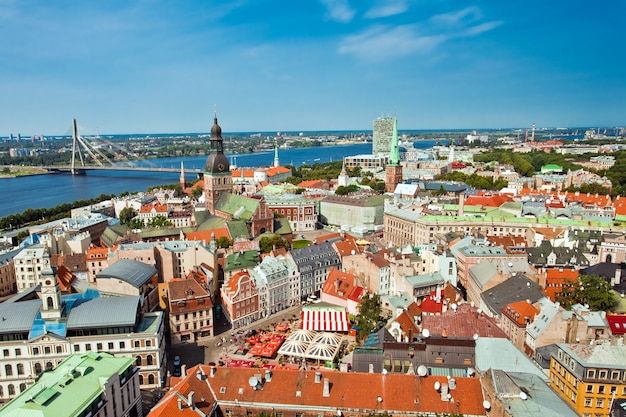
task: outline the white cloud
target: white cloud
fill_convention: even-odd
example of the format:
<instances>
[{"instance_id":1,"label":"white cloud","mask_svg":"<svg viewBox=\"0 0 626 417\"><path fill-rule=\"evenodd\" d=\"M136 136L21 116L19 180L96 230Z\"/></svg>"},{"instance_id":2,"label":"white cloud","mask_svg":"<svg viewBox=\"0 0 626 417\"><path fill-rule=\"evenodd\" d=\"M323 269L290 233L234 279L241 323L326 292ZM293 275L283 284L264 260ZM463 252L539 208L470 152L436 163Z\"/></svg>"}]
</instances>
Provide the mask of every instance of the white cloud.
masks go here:
<instances>
[{"instance_id":1,"label":"white cloud","mask_svg":"<svg viewBox=\"0 0 626 417\"><path fill-rule=\"evenodd\" d=\"M337 51L342 54L351 54L365 60L374 61L379 61L392 58L409 55L413 53L426 53L431 51L445 41L446 37L442 35L424 36L419 36L416 25L408 25L392 27L385 25L376 25L358 34L350 36L345 38Z\"/></svg>"},{"instance_id":2,"label":"white cloud","mask_svg":"<svg viewBox=\"0 0 626 417\"><path fill-rule=\"evenodd\" d=\"M376 4L365 13L364 17L368 19L382 18L396 15L401 14L408 10L408 3L404 0L382 0L380 3Z\"/></svg>"},{"instance_id":3,"label":"white cloud","mask_svg":"<svg viewBox=\"0 0 626 417\"><path fill-rule=\"evenodd\" d=\"M463 23L463 21L474 21L480 19L482 15L480 11L477 7L471 6L466 8L459 11L447 13L436 15L430 18L431 23L439 25L449 26L456 25Z\"/></svg>"},{"instance_id":4,"label":"white cloud","mask_svg":"<svg viewBox=\"0 0 626 417\"><path fill-rule=\"evenodd\" d=\"M474 26L468 28L461 33L462 36L472 36L480 34L491 30L499 26L504 22L501 21L493 21L484 23Z\"/></svg>"},{"instance_id":5,"label":"white cloud","mask_svg":"<svg viewBox=\"0 0 626 417\"><path fill-rule=\"evenodd\" d=\"M355 12L350 6L347 0L321 0L322 3L327 7L328 11L328 19L345 23L350 22L354 16Z\"/></svg>"}]
</instances>

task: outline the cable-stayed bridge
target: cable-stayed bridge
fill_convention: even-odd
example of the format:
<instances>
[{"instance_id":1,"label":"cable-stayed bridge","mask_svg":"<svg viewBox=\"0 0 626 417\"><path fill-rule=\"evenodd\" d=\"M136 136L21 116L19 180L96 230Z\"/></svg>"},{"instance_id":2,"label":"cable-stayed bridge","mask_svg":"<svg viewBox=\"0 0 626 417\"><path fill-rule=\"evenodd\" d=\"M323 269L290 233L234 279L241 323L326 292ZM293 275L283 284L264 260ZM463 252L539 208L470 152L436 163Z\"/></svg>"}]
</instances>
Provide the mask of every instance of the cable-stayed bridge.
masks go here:
<instances>
[{"instance_id":1,"label":"cable-stayed bridge","mask_svg":"<svg viewBox=\"0 0 626 417\"><path fill-rule=\"evenodd\" d=\"M49 166L42 166L38 167L52 173L58 173L69 172L73 175L83 175L88 171L98 170L119 171L152 172L174 172L179 173L183 170L185 174L192 174L201 175L204 170L198 169L168 168L154 167L142 167L123 165L116 165L99 147L95 146L86 138L79 136L76 119L72 119L72 153L71 164L66 166L57 165ZM91 163L88 166L84 161L89 158Z\"/></svg>"}]
</instances>

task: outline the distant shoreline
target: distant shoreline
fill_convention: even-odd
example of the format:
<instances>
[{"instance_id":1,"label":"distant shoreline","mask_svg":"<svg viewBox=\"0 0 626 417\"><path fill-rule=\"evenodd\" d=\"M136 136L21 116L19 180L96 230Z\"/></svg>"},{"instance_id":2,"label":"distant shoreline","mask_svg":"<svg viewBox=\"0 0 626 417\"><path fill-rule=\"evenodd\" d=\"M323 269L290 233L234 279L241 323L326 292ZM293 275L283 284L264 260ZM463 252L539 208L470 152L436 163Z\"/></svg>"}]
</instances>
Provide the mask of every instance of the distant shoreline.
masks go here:
<instances>
[{"instance_id":1,"label":"distant shoreline","mask_svg":"<svg viewBox=\"0 0 626 417\"><path fill-rule=\"evenodd\" d=\"M3 173L5 172L0 171L0 179L8 179L22 177L40 175L48 174L48 172L44 170L40 169L32 168L34 169L22 170L12 170L8 173Z\"/></svg>"}]
</instances>

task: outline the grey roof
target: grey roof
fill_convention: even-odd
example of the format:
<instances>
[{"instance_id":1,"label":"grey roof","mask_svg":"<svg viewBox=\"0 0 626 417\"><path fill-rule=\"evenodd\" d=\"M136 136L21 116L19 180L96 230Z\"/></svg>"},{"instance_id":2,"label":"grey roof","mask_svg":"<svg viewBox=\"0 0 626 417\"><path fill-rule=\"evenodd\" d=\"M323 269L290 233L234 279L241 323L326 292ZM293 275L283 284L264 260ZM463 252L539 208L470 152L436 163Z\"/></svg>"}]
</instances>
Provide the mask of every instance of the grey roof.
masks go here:
<instances>
[{"instance_id":1,"label":"grey roof","mask_svg":"<svg viewBox=\"0 0 626 417\"><path fill-rule=\"evenodd\" d=\"M121 259L105 269L96 275L96 279L114 278L122 280L138 288L145 284L148 280L157 274L157 270L151 266L139 261L127 259Z\"/></svg>"},{"instance_id":2,"label":"grey roof","mask_svg":"<svg viewBox=\"0 0 626 417\"><path fill-rule=\"evenodd\" d=\"M545 297L539 285L522 274L516 274L505 281L482 293L481 298L494 315L500 315L503 307L513 302L529 300L532 304Z\"/></svg>"},{"instance_id":3,"label":"grey roof","mask_svg":"<svg viewBox=\"0 0 626 417\"><path fill-rule=\"evenodd\" d=\"M69 315L67 322L67 326L68 330L75 329L116 326L135 326L140 300L140 296L123 296L121 297L106 297L81 300L74 305Z\"/></svg>"},{"instance_id":4,"label":"grey roof","mask_svg":"<svg viewBox=\"0 0 626 417\"><path fill-rule=\"evenodd\" d=\"M0 304L0 334L6 333L23 332L29 332L38 313L42 304L40 299L35 299L16 302L6 301Z\"/></svg>"},{"instance_id":5,"label":"grey roof","mask_svg":"<svg viewBox=\"0 0 626 417\"><path fill-rule=\"evenodd\" d=\"M557 346L585 367L609 367L622 370L626 369L626 346L622 345L598 344L593 345L573 344L565 344L559 343Z\"/></svg>"},{"instance_id":6,"label":"grey roof","mask_svg":"<svg viewBox=\"0 0 626 417\"><path fill-rule=\"evenodd\" d=\"M298 267L300 272L312 269L316 269L316 263L321 261L330 260L332 266L340 264L341 260L338 254L333 247L331 242L326 241L321 243L307 246L302 248L292 249L290 253ZM322 267L326 267L328 265L322 265Z\"/></svg>"},{"instance_id":7,"label":"grey roof","mask_svg":"<svg viewBox=\"0 0 626 417\"><path fill-rule=\"evenodd\" d=\"M428 287L439 284L443 284L446 282L439 271L432 273L413 276L409 276L405 278L414 289Z\"/></svg>"},{"instance_id":8,"label":"grey roof","mask_svg":"<svg viewBox=\"0 0 626 417\"><path fill-rule=\"evenodd\" d=\"M540 381L532 374L516 372L512 372L508 373L501 370L492 370L491 375L494 385L497 397L506 407L510 415L517 417L533 417L537 416L548 417L574 417L578 415L545 381Z\"/></svg>"},{"instance_id":9,"label":"grey roof","mask_svg":"<svg viewBox=\"0 0 626 417\"><path fill-rule=\"evenodd\" d=\"M476 341L476 369L482 373L492 369L500 370L508 372L522 372L532 374L545 381L549 381L548 377L532 360L516 347L512 343L510 340L502 338L495 338L479 337Z\"/></svg>"},{"instance_id":10,"label":"grey roof","mask_svg":"<svg viewBox=\"0 0 626 417\"><path fill-rule=\"evenodd\" d=\"M0 267L5 265L11 262L15 256L17 254L22 250L20 249L17 249L3 253L0 254Z\"/></svg>"},{"instance_id":11,"label":"grey roof","mask_svg":"<svg viewBox=\"0 0 626 417\"><path fill-rule=\"evenodd\" d=\"M553 320L562 308L558 304L553 303L546 299L541 304L540 313L536 316L534 321L528 326L526 330L529 335L535 339L540 336L552 320Z\"/></svg>"}]
</instances>

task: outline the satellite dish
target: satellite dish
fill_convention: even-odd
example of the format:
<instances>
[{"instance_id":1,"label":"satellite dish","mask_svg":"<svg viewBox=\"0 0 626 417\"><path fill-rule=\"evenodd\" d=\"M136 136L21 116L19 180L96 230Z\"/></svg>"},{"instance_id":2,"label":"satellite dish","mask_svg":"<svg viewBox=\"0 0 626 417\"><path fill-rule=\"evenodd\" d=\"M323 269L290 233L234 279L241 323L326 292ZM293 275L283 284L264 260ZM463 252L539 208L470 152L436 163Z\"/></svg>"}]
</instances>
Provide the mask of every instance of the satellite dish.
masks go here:
<instances>
[{"instance_id":1,"label":"satellite dish","mask_svg":"<svg viewBox=\"0 0 626 417\"><path fill-rule=\"evenodd\" d=\"M381 403L383 401L382 397L378 396L377 398L377 402Z\"/></svg>"},{"instance_id":2,"label":"satellite dish","mask_svg":"<svg viewBox=\"0 0 626 417\"><path fill-rule=\"evenodd\" d=\"M508 266L511 267L513 266L513 263L512 262L508 262Z\"/></svg>"},{"instance_id":3,"label":"satellite dish","mask_svg":"<svg viewBox=\"0 0 626 417\"><path fill-rule=\"evenodd\" d=\"M258 385L258 381L256 377L254 376L253 376L249 378L248 383L250 386L254 388L255 387Z\"/></svg>"},{"instance_id":4,"label":"satellite dish","mask_svg":"<svg viewBox=\"0 0 626 417\"><path fill-rule=\"evenodd\" d=\"M422 335L424 338L428 338L430 333L428 329L423 329L422 331Z\"/></svg>"},{"instance_id":5,"label":"satellite dish","mask_svg":"<svg viewBox=\"0 0 626 417\"><path fill-rule=\"evenodd\" d=\"M387 369L384 369L383 367L382 374L383 375L387 375L388 373Z\"/></svg>"},{"instance_id":6,"label":"satellite dish","mask_svg":"<svg viewBox=\"0 0 626 417\"><path fill-rule=\"evenodd\" d=\"M519 395L521 396L519 397L523 400L526 400L528 397L526 393L522 391L521 391Z\"/></svg>"},{"instance_id":7,"label":"satellite dish","mask_svg":"<svg viewBox=\"0 0 626 417\"><path fill-rule=\"evenodd\" d=\"M456 311L457 309L457 305L456 303L452 303L451 306L450 306L453 311Z\"/></svg>"},{"instance_id":8,"label":"satellite dish","mask_svg":"<svg viewBox=\"0 0 626 417\"><path fill-rule=\"evenodd\" d=\"M490 402L486 400L483 401L483 407L486 409L484 410L489 410L491 407Z\"/></svg>"},{"instance_id":9,"label":"satellite dish","mask_svg":"<svg viewBox=\"0 0 626 417\"><path fill-rule=\"evenodd\" d=\"M473 336L473 340L478 340L479 336L478 332L477 334L476 332Z\"/></svg>"},{"instance_id":10,"label":"satellite dish","mask_svg":"<svg viewBox=\"0 0 626 417\"><path fill-rule=\"evenodd\" d=\"M426 366L422 365L420 365L417 370L418 375L422 377L426 376L428 372L428 370Z\"/></svg>"},{"instance_id":11,"label":"satellite dish","mask_svg":"<svg viewBox=\"0 0 626 417\"><path fill-rule=\"evenodd\" d=\"M472 376L474 373L474 369L472 368L468 368L467 370L467 374L468 376Z\"/></svg>"},{"instance_id":12,"label":"satellite dish","mask_svg":"<svg viewBox=\"0 0 626 417\"><path fill-rule=\"evenodd\" d=\"M437 391L439 391L441 387L441 385L439 381L436 381L434 384L434 389Z\"/></svg>"}]
</instances>

